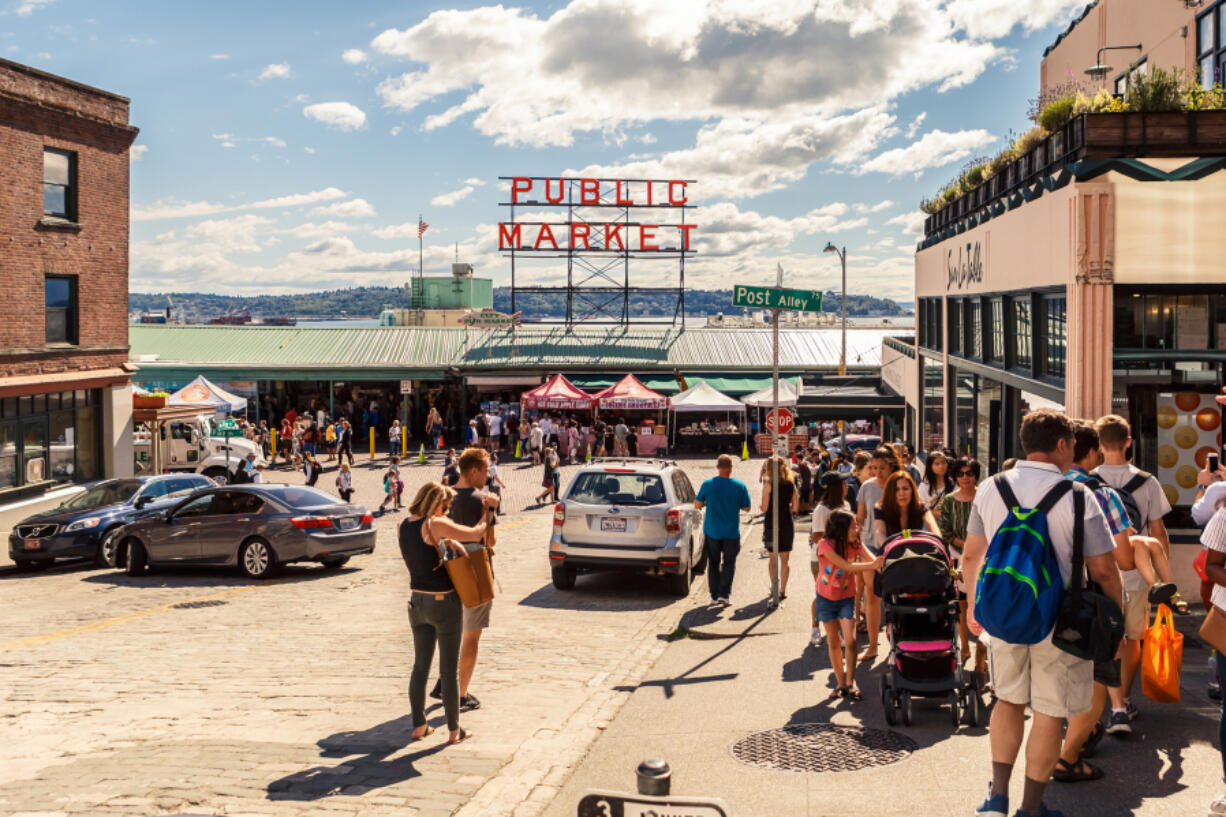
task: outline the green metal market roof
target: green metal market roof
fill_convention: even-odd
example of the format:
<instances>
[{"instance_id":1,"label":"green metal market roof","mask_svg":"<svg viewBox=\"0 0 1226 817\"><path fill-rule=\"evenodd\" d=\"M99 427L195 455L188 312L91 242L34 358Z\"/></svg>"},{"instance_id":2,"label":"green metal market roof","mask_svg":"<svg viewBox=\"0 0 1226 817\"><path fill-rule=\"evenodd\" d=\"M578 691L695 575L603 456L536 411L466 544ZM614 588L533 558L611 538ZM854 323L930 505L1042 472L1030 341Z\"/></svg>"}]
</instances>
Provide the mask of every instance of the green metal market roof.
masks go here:
<instances>
[{"instance_id":1,"label":"green metal market roof","mask_svg":"<svg viewBox=\"0 0 1226 817\"><path fill-rule=\"evenodd\" d=\"M771 332L759 329L679 328L663 326L595 327L526 326L519 328L481 331L456 328L362 327L303 327L130 325L130 358L139 368L136 380L163 379L222 372L230 379L317 379L348 380L441 379L449 368L468 374L565 371L589 374L632 372L661 379L643 381L653 389L682 371L689 377L747 377L768 372L771 365ZM836 329L788 329L780 331L780 368L790 372L831 370L838 366L841 333ZM854 368L879 368L882 339L889 334L909 334L914 330L853 329L847 332L847 364Z\"/></svg>"}]
</instances>

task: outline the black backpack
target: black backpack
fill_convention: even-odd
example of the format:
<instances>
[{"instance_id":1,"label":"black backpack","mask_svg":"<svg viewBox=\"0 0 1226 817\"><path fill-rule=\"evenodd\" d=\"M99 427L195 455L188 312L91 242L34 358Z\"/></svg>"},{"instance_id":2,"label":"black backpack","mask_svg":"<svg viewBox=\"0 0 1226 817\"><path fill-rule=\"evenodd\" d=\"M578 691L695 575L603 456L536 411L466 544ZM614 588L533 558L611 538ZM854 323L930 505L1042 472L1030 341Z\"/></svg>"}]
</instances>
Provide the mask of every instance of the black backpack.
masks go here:
<instances>
[{"instance_id":1,"label":"black backpack","mask_svg":"<svg viewBox=\"0 0 1226 817\"><path fill-rule=\"evenodd\" d=\"M1144 485L1151 476L1145 472L1139 472L1130 479L1123 487L1114 489L1121 499L1133 527L1139 534L1143 532L1149 520L1145 518L1133 493ZM1087 483L1087 487L1096 490L1107 483L1103 482L1099 473L1095 472L1092 476L1095 484Z\"/></svg>"}]
</instances>

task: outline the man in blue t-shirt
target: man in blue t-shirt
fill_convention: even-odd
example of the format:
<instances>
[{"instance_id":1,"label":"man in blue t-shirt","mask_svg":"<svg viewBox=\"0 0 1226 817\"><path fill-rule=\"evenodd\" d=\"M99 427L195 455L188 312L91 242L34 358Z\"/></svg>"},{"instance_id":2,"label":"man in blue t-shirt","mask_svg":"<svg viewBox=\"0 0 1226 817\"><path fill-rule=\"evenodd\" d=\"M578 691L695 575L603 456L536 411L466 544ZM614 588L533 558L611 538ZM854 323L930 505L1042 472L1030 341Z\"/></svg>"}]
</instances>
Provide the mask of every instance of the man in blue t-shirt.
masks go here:
<instances>
[{"instance_id":1,"label":"man in blue t-shirt","mask_svg":"<svg viewBox=\"0 0 1226 817\"><path fill-rule=\"evenodd\" d=\"M717 459L717 476L706 480L700 488L695 503L697 509L706 509L703 528L705 549L708 558L707 575L712 602L728 606L735 569L735 562L740 549L740 513L751 509L751 499L745 483L731 477L733 458L725 454Z\"/></svg>"}]
</instances>

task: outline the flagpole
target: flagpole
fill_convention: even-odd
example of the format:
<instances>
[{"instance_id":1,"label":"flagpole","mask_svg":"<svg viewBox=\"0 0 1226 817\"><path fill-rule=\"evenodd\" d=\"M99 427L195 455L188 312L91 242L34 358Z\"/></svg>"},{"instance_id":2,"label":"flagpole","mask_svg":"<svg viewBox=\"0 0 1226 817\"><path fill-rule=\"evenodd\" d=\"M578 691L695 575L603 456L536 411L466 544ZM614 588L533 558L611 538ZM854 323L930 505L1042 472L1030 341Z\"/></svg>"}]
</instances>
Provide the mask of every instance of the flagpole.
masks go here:
<instances>
[{"instance_id":1,"label":"flagpole","mask_svg":"<svg viewBox=\"0 0 1226 817\"><path fill-rule=\"evenodd\" d=\"M423 236L424 232L421 228L423 221L422 215L419 213L419 277L422 277L424 282L423 241Z\"/></svg>"}]
</instances>

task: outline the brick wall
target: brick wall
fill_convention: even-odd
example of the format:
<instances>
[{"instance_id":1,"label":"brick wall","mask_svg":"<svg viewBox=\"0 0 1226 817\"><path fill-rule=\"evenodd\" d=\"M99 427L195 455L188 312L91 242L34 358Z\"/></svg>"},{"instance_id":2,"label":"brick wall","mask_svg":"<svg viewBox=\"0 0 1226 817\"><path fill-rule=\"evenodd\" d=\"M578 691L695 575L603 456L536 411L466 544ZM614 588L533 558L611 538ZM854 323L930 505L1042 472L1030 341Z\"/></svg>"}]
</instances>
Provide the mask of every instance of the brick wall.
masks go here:
<instances>
[{"instance_id":1,"label":"brick wall","mask_svg":"<svg viewBox=\"0 0 1226 817\"><path fill-rule=\"evenodd\" d=\"M4 282L0 304L0 377L114 367L127 360L129 192L129 148L138 131L127 124L128 103L125 99L0 60L0 155L6 158L0 173L0 281ZM44 146L77 152L77 223L73 225L44 224L42 184ZM78 344L70 349L45 347L44 281L48 274L76 276L78 296Z\"/></svg>"}]
</instances>

